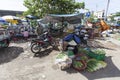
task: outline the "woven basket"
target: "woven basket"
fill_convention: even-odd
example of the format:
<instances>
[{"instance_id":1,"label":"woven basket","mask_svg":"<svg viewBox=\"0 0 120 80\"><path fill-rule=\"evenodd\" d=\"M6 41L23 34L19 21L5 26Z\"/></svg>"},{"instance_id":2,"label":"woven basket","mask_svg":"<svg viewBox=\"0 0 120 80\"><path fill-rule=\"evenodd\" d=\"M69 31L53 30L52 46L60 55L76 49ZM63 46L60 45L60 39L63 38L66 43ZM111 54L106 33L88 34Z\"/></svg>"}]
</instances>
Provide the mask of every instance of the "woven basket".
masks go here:
<instances>
[{"instance_id":1,"label":"woven basket","mask_svg":"<svg viewBox=\"0 0 120 80\"><path fill-rule=\"evenodd\" d=\"M79 71L84 70L87 66L87 65L86 61L82 60L77 60L77 58L81 56L77 55L73 60L81 62L83 65L84 66L77 68L79 67L75 67L72 63L72 67L76 70Z\"/></svg>"}]
</instances>

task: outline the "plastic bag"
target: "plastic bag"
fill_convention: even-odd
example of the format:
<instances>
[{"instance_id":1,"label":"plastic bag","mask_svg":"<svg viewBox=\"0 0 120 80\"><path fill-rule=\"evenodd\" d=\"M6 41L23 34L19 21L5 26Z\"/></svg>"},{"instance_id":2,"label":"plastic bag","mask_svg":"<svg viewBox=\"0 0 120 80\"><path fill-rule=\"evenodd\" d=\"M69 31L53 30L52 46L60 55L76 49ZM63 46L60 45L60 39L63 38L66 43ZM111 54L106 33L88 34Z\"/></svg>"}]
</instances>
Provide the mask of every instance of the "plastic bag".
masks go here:
<instances>
[{"instance_id":1,"label":"plastic bag","mask_svg":"<svg viewBox=\"0 0 120 80\"><path fill-rule=\"evenodd\" d=\"M59 54L58 54L55 60L55 64L56 64L60 67L58 68L65 69L70 67L72 63L72 59L68 57L68 55L67 54L63 54L63 52L61 55L61 53Z\"/></svg>"}]
</instances>

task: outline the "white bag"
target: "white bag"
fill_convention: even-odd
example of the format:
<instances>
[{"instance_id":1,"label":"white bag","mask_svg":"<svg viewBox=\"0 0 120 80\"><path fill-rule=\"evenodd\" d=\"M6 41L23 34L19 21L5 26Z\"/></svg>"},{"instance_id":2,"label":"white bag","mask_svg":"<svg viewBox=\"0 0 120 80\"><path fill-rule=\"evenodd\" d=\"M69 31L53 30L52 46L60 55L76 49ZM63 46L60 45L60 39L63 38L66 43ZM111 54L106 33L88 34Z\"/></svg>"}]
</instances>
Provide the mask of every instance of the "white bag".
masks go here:
<instances>
[{"instance_id":1,"label":"white bag","mask_svg":"<svg viewBox=\"0 0 120 80\"><path fill-rule=\"evenodd\" d=\"M74 40L70 40L72 41L68 42L69 45L76 46L77 44Z\"/></svg>"},{"instance_id":2,"label":"white bag","mask_svg":"<svg viewBox=\"0 0 120 80\"><path fill-rule=\"evenodd\" d=\"M57 64L58 65L60 69L65 69L70 67L72 63L72 59L70 58L66 55L62 58L56 58L55 60L55 64Z\"/></svg>"}]
</instances>

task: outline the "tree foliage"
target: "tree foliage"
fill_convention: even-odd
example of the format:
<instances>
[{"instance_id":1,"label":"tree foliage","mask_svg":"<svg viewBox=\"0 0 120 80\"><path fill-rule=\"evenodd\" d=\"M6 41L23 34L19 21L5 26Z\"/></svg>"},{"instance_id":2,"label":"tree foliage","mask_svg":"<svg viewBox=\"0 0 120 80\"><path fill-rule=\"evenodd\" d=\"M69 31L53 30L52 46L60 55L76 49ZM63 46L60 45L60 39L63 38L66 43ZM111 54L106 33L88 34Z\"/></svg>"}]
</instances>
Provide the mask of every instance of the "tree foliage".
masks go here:
<instances>
[{"instance_id":1,"label":"tree foliage","mask_svg":"<svg viewBox=\"0 0 120 80\"><path fill-rule=\"evenodd\" d=\"M120 12L116 12L114 15L110 16L112 22L113 20L114 22L114 17L116 17L120 16Z\"/></svg>"},{"instance_id":2,"label":"tree foliage","mask_svg":"<svg viewBox=\"0 0 120 80\"><path fill-rule=\"evenodd\" d=\"M120 12L116 12L117 13L113 16L117 17L120 16Z\"/></svg>"},{"instance_id":3,"label":"tree foliage","mask_svg":"<svg viewBox=\"0 0 120 80\"><path fill-rule=\"evenodd\" d=\"M24 13L25 15L29 14L40 17L46 16L44 15L49 14L69 14L77 12L77 9L82 9L80 8L84 9L85 5L84 2L79 3L81 2L75 2L75 0L24 0L24 5L29 9Z\"/></svg>"}]
</instances>

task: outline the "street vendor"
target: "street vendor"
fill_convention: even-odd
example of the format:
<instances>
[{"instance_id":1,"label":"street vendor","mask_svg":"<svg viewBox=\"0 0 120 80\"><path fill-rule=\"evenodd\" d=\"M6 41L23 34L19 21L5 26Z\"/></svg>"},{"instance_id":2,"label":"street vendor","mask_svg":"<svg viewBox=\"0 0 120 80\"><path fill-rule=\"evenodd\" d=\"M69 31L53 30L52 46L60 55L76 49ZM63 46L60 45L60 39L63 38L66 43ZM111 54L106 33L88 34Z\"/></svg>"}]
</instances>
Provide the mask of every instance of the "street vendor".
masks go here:
<instances>
[{"instance_id":1,"label":"street vendor","mask_svg":"<svg viewBox=\"0 0 120 80\"><path fill-rule=\"evenodd\" d=\"M39 39L40 37L40 36L43 32L43 27L39 22L36 30L36 32Z\"/></svg>"},{"instance_id":2,"label":"street vendor","mask_svg":"<svg viewBox=\"0 0 120 80\"><path fill-rule=\"evenodd\" d=\"M80 26L78 26L77 28L76 26L75 32L78 32L76 34L78 35L81 41L81 44L83 44L87 45L87 41L89 36L88 33L88 32L84 27Z\"/></svg>"},{"instance_id":3,"label":"street vendor","mask_svg":"<svg viewBox=\"0 0 120 80\"><path fill-rule=\"evenodd\" d=\"M65 37L63 40L63 50L67 50L67 48L71 46L74 47L73 52L76 53L77 53L77 47L79 43L80 45L83 44L86 46L87 46L87 42L89 35L88 35L86 30L84 28L80 29L81 28L76 28L74 32L74 33L69 34L66 36Z\"/></svg>"},{"instance_id":4,"label":"street vendor","mask_svg":"<svg viewBox=\"0 0 120 80\"><path fill-rule=\"evenodd\" d=\"M65 37L63 40L63 50L67 50L69 46L70 47L73 48L74 55L75 54L78 52L77 45L80 44L81 41L79 37L79 30L77 28L74 33L69 34L66 36Z\"/></svg>"},{"instance_id":5,"label":"street vendor","mask_svg":"<svg viewBox=\"0 0 120 80\"><path fill-rule=\"evenodd\" d=\"M80 31L80 35L79 36L81 40L81 44L82 42L83 44L87 45L87 40L89 36L88 33L85 28L82 28Z\"/></svg>"}]
</instances>

